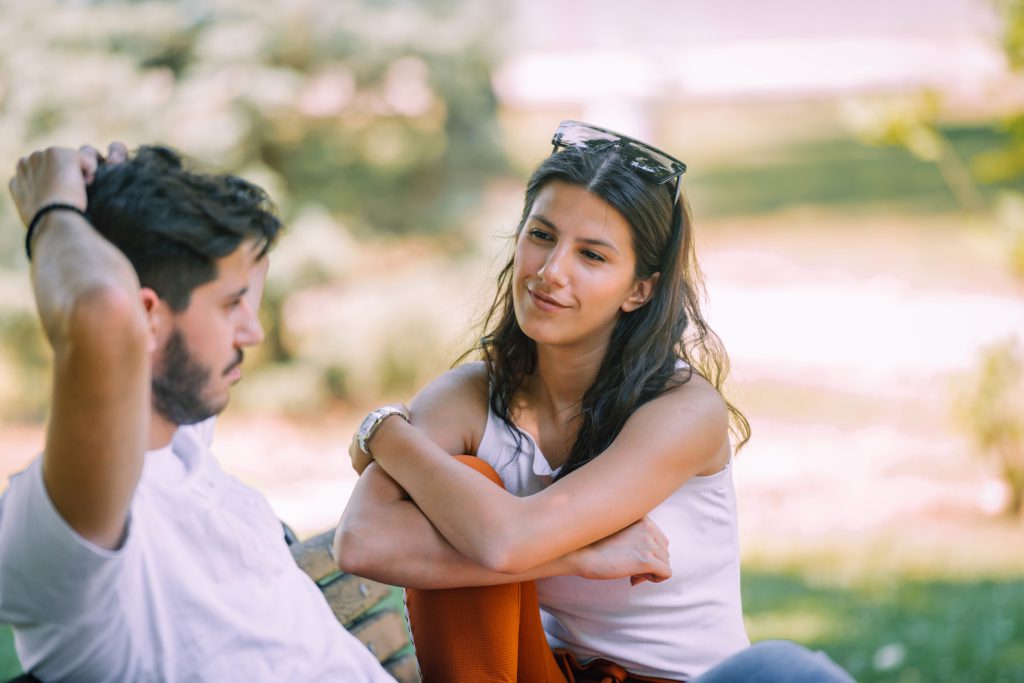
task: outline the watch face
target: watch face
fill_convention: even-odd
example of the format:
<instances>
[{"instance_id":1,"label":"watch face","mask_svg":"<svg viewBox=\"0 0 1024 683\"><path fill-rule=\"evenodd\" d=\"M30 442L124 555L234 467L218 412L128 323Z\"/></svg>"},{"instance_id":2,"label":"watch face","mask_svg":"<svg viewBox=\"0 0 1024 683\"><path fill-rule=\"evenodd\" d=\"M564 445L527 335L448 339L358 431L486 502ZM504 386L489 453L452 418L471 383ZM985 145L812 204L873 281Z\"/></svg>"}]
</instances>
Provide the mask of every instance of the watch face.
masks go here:
<instances>
[{"instance_id":1,"label":"watch face","mask_svg":"<svg viewBox=\"0 0 1024 683\"><path fill-rule=\"evenodd\" d=\"M360 426L358 430L358 434L365 437L367 431L378 417L379 411L375 410L368 414Z\"/></svg>"}]
</instances>

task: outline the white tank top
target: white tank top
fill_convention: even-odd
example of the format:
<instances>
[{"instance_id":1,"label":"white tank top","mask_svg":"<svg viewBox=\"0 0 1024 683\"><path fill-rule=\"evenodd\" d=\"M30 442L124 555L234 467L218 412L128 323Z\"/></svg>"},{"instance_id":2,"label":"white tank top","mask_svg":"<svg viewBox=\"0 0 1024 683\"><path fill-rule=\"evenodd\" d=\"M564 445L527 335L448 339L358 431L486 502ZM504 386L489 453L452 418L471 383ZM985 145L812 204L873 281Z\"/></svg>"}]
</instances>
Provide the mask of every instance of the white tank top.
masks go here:
<instances>
[{"instance_id":1,"label":"white tank top","mask_svg":"<svg viewBox=\"0 0 1024 683\"><path fill-rule=\"evenodd\" d=\"M613 660L634 674L681 680L692 679L749 644L742 617L735 495L729 463L723 470L711 476L693 477L648 514L668 538L673 577L658 584L646 582L632 588L628 578L613 580L591 580L573 576L554 577L536 581L544 626L551 648L567 648L582 662L598 657ZM518 429L522 437L521 450L517 451L515 438L500 418L489 409L487 424L476 455L497 470L507 490L518 496L528 496L548 486L556 475L530 434Z\"/></svg>"}]
</instances>

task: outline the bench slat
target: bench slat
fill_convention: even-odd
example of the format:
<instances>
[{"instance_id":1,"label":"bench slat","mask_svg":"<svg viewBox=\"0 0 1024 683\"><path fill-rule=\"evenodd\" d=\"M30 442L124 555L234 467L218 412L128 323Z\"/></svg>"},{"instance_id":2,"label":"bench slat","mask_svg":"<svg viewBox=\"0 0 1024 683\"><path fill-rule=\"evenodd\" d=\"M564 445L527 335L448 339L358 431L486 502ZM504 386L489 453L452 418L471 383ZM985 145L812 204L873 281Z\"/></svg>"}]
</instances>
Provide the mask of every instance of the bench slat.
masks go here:
<instances>
[{"instance_id":1,"label":"bench slat","mask_svg":"<svg viewBox=\"0 0 1024 683\"><path fill-rule=\"evenodd\" d=\"M332 553L334 530L329 530L291 547L292 554L299 567L315 581L319 582L339 571Z\"/></svg>"},{"instance_id":2,"label":"bench slat","mask_svg":"<svg viewBox=\"0 0 1024 683\"><path fill-rule=\"evenodd\" d=\"M413 654L409 654L390 660L385 665L385 669L400 683L420 683L420 679L418 667L416 659Z\"/></svg>"},{"instance_id":3,"label":"bench slat","mask_svg":"<svg viewBox=\"0 0 1024 683\"><path fill-rule=\"evenodd\" d=\"M384 662L395 655L408 644L408 640L405 636L405 625L403 617L394 611L384 611L371 615L353 627L350 631L377 657L379 661Z\"/></svg>"},{"instance_id":4,"label":"bench slat","mask_svg":"<svg viewBox=\"0 0 1024 683\"><path fill-rule=\"evenodd\" d=\"M361 641L400 683L419 683L420 679L414 654L400 654L411 644L403 611L392 604L370 614L371 610L391 595L392 587L369 579L340 572L332 555L334 530L329 530L302 542L289 547L298 566L316 582L339 622Z\"/></svg>"},{"instance_id":5,"label":"bench slat","mask_svg":"<svg viewBox=\"0 0 1024 683\"><path fill-rule=\"evenodd\" d=\"M390 594L390 587L384 584L350 574L341 574L336 579L329 583L320 587L337 619L348 628L353 621L366 612Z\"/></svg>"}]
</instances>

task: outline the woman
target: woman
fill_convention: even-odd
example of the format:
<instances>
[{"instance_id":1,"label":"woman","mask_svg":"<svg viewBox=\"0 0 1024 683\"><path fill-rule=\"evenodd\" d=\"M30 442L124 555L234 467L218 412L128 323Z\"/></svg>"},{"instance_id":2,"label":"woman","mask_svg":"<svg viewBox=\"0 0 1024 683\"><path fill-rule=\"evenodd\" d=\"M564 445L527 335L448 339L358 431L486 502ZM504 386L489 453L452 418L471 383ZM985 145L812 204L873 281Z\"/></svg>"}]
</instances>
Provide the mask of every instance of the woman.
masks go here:
<instances>
[{"instance_id":1,"label":"woman","mask_svg":"<svg viewBox=\"0 0 1024 683\"><path fill-rule=\"evenodd\" d=\"M753 680L750 664L767 672L773 658L789 676L806 667L811 680L849 680L830 663L790 644L749 647L742 621L729 422L741 444L750 436L746 420L719 393L728 361L700 312L700 286L689 214L678 187L685 165L648 145L594 126L566 120L553 137L554 151L530 178L512 257L501 273L477 361L461 365L433 381L413 400L411 416L392 406L368 415L350 452L362 476L339 526L334 552L344 570L407 587L407 604L424 681L517 681L654 680Z\"/></svg>"}]
</instances>

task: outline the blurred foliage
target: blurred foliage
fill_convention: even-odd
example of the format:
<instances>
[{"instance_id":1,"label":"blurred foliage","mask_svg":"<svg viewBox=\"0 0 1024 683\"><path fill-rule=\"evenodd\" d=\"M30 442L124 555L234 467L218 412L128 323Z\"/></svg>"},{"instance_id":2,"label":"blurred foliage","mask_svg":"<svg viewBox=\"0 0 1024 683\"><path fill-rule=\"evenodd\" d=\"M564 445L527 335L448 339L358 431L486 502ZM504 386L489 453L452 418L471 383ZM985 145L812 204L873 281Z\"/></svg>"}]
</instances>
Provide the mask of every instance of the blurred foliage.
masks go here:
<instances>
[{"instance_id":1,"label":"blurred foliage","mask_svg":"<svg viewBox=\"0 0 1024 683\"><path fill-rule=\"evenodd\" d=\"M996 0L996 6L1002 16L1004 50L1012 67L1016 69L1024 69L1024 0Z\"/></svg>"},{"instance_id":2,"label":"blurred foliage","mask_svg":"<svg viewBox=\"0 0 1024 683\"><path fill-rule=\"evenodd\" d=\"M1024 276L1024 226L1017 211L1005 210L1004 204L1016 205L1023 197L1020 180L1024 175L1024 112L1018 112L1005 117L996 127L1005 136L1002 143L968 155L968 163L938 124L942 111L942 99L936 92L926 91L913 98L877 103L849 102L845 112L848 122L861 139L869 144L899 146L906 149L919 159L934 164L960 206L967 211L978 211L990 208L992 202L979 188L979 183L1011 185L1012 193L998 193L995 200L997 215L1005 228L1010 245L1011 265L1019 275ZM1009 65L1016 70L1024 69L1024 0L995 0L1002 20L1002 41Z\"/></svg>"},{"instance_id":3,"label":"blurred foliage","mask_svg":"<svg viewBox=\"0 0 1024 683\"><path fill-rule=\"evenodd\" d=\"M959 411L966 427L981 451L994 459L1001 475L1009 490L1006 512L1018 518L1024 511L1024 399L1024 348L1019 339L1012 339L986 349L983 353L972 383L966 389L960 400Z\"/></svg>"},{"instance_id":4,"label":"blurred foliage","mask_svg":"<svg viewBox=\"0 0 1024 683\"><path fill-rule=\"evenodd\" d=\"M874 102L858 101L847 103L845 110L847 122L861 140L869 144L902 147L919 159L934 165L962 209L972 212L994 209L996 217L1006 236L1010 266L1018 276L1024 277L1024 213L1019 208L1024 202L1024 111L1018 111L1004 117L996 126L1004 138L1000 144L964 155L944 132L939 123L942 113L942 98L937 92L927 91L914 97ZM1002 44L1009 66L1015 70L1024 70L1024 0L993 0L1001 18ZM979 184L1002 187L993 198L981 191Z\"/></svg>"},{"instance_id":5,"label":"blurred foliage","mask_svg":"<svg viewBox=\"0 0 1024 683\"><path fill-rule=\"evenodd\" d=\"M934 165L960 207L965 210L975 212L983 210L988 206L974 178L957 149L946 134L940 128L938 122L942 108L942 95L933 91L926 91L914 97L872 101L853 101L846 103L844 110L846 120L862 141L871 145L903 147L920 160Z\"/></svg>"},{"instance_id":6,"label":"blurred foliage","mask_svg":"<svg viewBox=\"0 0 1024 683\"><path fill-rule=\"evenodd\" d=\"M975 169L979 177L986 179L999 179L1024 176L1024 110L1007 119L1005 127L1012 137L1012 142L1001 149L975 158ZM998 208L1002 224L1006 226L1009 237L1011 265L1018 277L1024 278L1024 192L1017 192L1003 197ZM1005 52L1011 67L1020 72L1024 71L1024 0L996 0L1003 19L1003 41Z\"/></svg>"},{"instance_id":7,"label":"blurred foliage","mask_svg":"<svg viewBox=\"0 0 1024 683\"><path fill-rule=\"evenodd\" d=\"M266 187L281 209L290 231L274 254L263 315L269 343L256 355L261 362L294 369L309 397L294 408L304 411L331 398L376 391L374 384L355 387L338 379L377 361L376 352L353 358L334 343L338 336L366 333L357 320L349 319L330 330L308 325L304 332L285 329L288 308L315 289L329 308L351 278L386 277L390 266L387 251L372 245L393 243L389 236L428 235L447 248L472 249L472 242L458 238L487 181L507 168L496 137L496 100L490 84L490 69L501 47L492 37L505 12L502 4L452 0L314 0L256 3L233 0L162 2L5 0L0 28L0 159L7 170L21 154L49 145L164 142L244 176ZM48 355L39 335L31 332L34 312L16 218L5 192L0 203L6 226L0 233L0 377L11 391L0 392L0 412L10 418L40 418L44 407ZM386 385L408 391L410 378L423 373L395 363ZM302 335L313 334L330 362L296 357L296 349L311 344ZM370 294L385 316L407 315L398 303ZM444 350L423 346L418 355L444 356ZM439 245L427 258L443 269Z\"/></svg>"},{"instance_id":8,"label":"blurred foliage","mask_svg":"<svg viewBox=\"0 0 1024 683\"><path fill-rule=\"evenodd\" d=\"M793 143L761 153L756 160L743 160L704 169L687 182L687 190L701 217L763 214L796 205L819 206L844 212L948 213L962 209L934 163L926 162L902 146L865 145L861 139L834 138ZM940 125L935 131L946 139L955 153L962 159L972 159L991 150L1005 148L1011 137L1000 125ZM1021 187L1022 177L1012 177L1002 180L979 183L978 190L987 202L997 203L1000 197Z\"/></svg>"}]
</instances>

